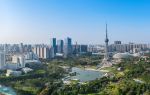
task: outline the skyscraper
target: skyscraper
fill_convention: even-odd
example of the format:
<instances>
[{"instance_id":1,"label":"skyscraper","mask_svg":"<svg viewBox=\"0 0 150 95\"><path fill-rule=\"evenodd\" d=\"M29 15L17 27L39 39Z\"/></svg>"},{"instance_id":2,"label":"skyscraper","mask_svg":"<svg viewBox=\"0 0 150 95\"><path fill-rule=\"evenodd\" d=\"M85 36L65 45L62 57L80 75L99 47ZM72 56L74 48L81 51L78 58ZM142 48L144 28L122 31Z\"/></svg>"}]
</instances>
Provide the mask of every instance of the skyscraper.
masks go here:
<instances>
[{"instance_id":1,"label":"skyscraper","mask_svg":"<svg viewBox=\"0 0 150 95\"><path fill-rule=\"evenodd\" d=\"M0 69L4 69L5 63L5 53L4 52L0 52Z\"/></svg>"},{"instance_id":2,"label":"skyscraper","mask_svg":"<svg viewBox=\"0 0 150 95\"><path fill-rule=\"evenodd\" d=\"M63 40L58 40L57 43L57 53L63 53L63 48L64 44Z\"/></svg>"},{"instance_id":3,"label":"skyscraper","mask_svg":"<svg viewBox=\"0 0 150 95\"><path fill-rule=\"evenodd\" d=\"M51 48L54 48L52 47L50 48L46 45L36 45L38 46L34 46L33 49L33 53L37 55L38 58L47 59L51 58L50 57L51 50L50 52ZM53 52L52 51L52 53L53 53Z\"/></svg>"},{"instance_id":4,"label":"skyscraper","mask_svg":"<svg viewBox=\"0 0 150 95\"><path fill-rule=\"evenodd\" d=\"M56 38L51 38L50 42L50 46L54 48L54 54L56 54L57 50L56 42Z\"/></svg>"},{"instance_id":5,"label":"skyscraper","mask_svg":"<svg viewBox=\"0 0 150 95\"><path fill-rule=\"evenodd\" d=\"M72 42L71 38L67 37L64 41L64 57L68 57L67 56L72 54Z\"/></svg>"},{"instance_id":6,"label":"skyscraper","mask_svg":"<svg viewBox=\"0 0 150 95\"><path fill-rule=\"evenodd\" d=\"M121 41L114 41L115 46L116 45L120 45L121 43Z\"/></svg>"},{"instance_id":7,"label":"skyscraper","mask_svg":"<svg viewBox=\"0 0 150 95\"><path fill-rule=\"evenodd\" d=\"M24 51L23 43L20 43L19 46L20 53L23 53Z\"/></svg>"},{"instance_id":8,"label":"skyscraper","mask_svg":"<svg viewBox=\"0 0 150 95\"><path fill-rule=\"evenodd\" d=\"M72 52L74 55L78 55L80 50L80 47L77 43L77 41L75 45L72 45Z\"/></svg>"}]
</instances>

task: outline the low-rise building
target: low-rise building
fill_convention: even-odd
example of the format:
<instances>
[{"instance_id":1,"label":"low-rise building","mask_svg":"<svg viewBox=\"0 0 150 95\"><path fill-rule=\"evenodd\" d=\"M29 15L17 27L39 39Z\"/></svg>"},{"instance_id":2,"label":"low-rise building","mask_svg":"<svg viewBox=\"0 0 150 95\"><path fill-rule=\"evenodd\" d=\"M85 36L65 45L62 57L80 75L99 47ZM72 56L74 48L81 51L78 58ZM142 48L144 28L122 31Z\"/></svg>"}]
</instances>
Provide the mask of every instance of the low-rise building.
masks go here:
<instances>
[{"instance_id":1,"label":"low-rise building","mask_svg":"<svg viewBox=\"0 0 150 95\"><path fill-rule=\"evenodd\" d=\"M23 73L20 71L7 70L6 75L7 77L12 76L19 76Z\"/></svg>"}]
</instances>

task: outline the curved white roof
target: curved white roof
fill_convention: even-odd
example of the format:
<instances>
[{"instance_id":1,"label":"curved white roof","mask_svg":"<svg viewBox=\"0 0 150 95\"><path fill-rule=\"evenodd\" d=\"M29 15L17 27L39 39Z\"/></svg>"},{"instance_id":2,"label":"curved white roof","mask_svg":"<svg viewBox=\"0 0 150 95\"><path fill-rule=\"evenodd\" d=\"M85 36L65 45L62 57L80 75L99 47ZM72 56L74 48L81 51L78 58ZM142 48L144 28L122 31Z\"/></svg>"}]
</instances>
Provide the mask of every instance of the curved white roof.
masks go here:
<instances>
[{"instance_id":1,"label":"curved white roof","mask_svg":"<svg viewBox=\"0 0 150 95\"><path fill-rule=\"evenodd\" d=\"M142 55L140 53L136 53L132 55L135 57L140 57Z\"/></svg>"},{"instance_id":2,"label":"curved white roof","mask_svg":"<svg viewBox=\"0 0 150 95\"><path fill-rule=\"evenodd\" d=\"M113 58L116 59L125 59L133 57L134 56L128 53L118 53L114 55Z\"/></svg>"}]
</instances>

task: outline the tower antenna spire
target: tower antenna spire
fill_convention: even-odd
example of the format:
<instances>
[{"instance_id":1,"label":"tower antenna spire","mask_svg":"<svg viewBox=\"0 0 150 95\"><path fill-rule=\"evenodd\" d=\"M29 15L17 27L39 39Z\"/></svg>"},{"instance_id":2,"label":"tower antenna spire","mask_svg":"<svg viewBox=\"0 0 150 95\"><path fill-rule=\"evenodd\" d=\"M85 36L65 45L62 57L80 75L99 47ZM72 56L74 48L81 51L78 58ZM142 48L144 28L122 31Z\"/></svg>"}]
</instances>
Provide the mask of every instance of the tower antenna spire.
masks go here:
<instances>
[{"instance_id":1,"label":"tower antenna spire","mask_svg":"<svg viewBox=\"0 0 150 95\"><path fill-rule=\"evenodd\" d=\"M106 39L108 39L107 28L107 22L106 25Z\"/></svg>"},{"instance_id":2,"label":"tower antenna spire","mask_svg":"<svg viewBox=\"0 0 150 95\"><path fill-rule=\"evenodd\" d=\"M108 49L108 43L109 41L107 31L107 22L106 25L106 33L105 46L105 59L108 60L109 60Z\"/></svg>"},{"instance_id":3,"label":"tower antenna spire","mask_svg":"<svg viewBox=\"0 0 150 95\"><path fill-rule=\"evenodd\" d=\"M109 50L108 45L109 39L108 40L108 35L107 31L108 33L107 28L107 22L106 24L106 31L104 32L106 32L105 45L105 49L104 60L103 58L101 65L102 63L102 67L101 68L105 67L109 67L113 65L112 64L109 57Z\"/></svg>"}]
</instances>

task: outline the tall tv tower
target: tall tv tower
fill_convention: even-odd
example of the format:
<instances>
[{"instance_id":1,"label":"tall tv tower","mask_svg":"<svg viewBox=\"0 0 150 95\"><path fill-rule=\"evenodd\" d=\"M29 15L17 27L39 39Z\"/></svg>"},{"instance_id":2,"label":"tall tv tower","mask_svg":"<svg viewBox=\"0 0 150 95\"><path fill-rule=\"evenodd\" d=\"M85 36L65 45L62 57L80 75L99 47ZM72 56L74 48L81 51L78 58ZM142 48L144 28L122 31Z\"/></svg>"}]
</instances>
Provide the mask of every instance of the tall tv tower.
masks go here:
<instances>
[{"instance_id":1,"label":"tall tv tower","mask_svg":"<svg viewBox=\"0 0 150 95\"><path fill-rule=\"evenodd\" d=\"M109 60L108 47L108 42L109 42L107 30L107 23L106 25L106 33L105 46L105 53L104 60L108 61Z\"/></svg>"},{"instance_id":2,"label":"tall tv tower","mask_svg":"<svg viewBox=\"0 0 150 95\"><path fill-rule=\"evenodd\" d=\"M107 30L107 23L106 25L106 33L105 46L105 50L104 59L103 59L101 64L101 68L105 67L109 67L112 66L112 62L110 61L108 49L108 42L109 42Z\"/></svg>"}]
</instances>

